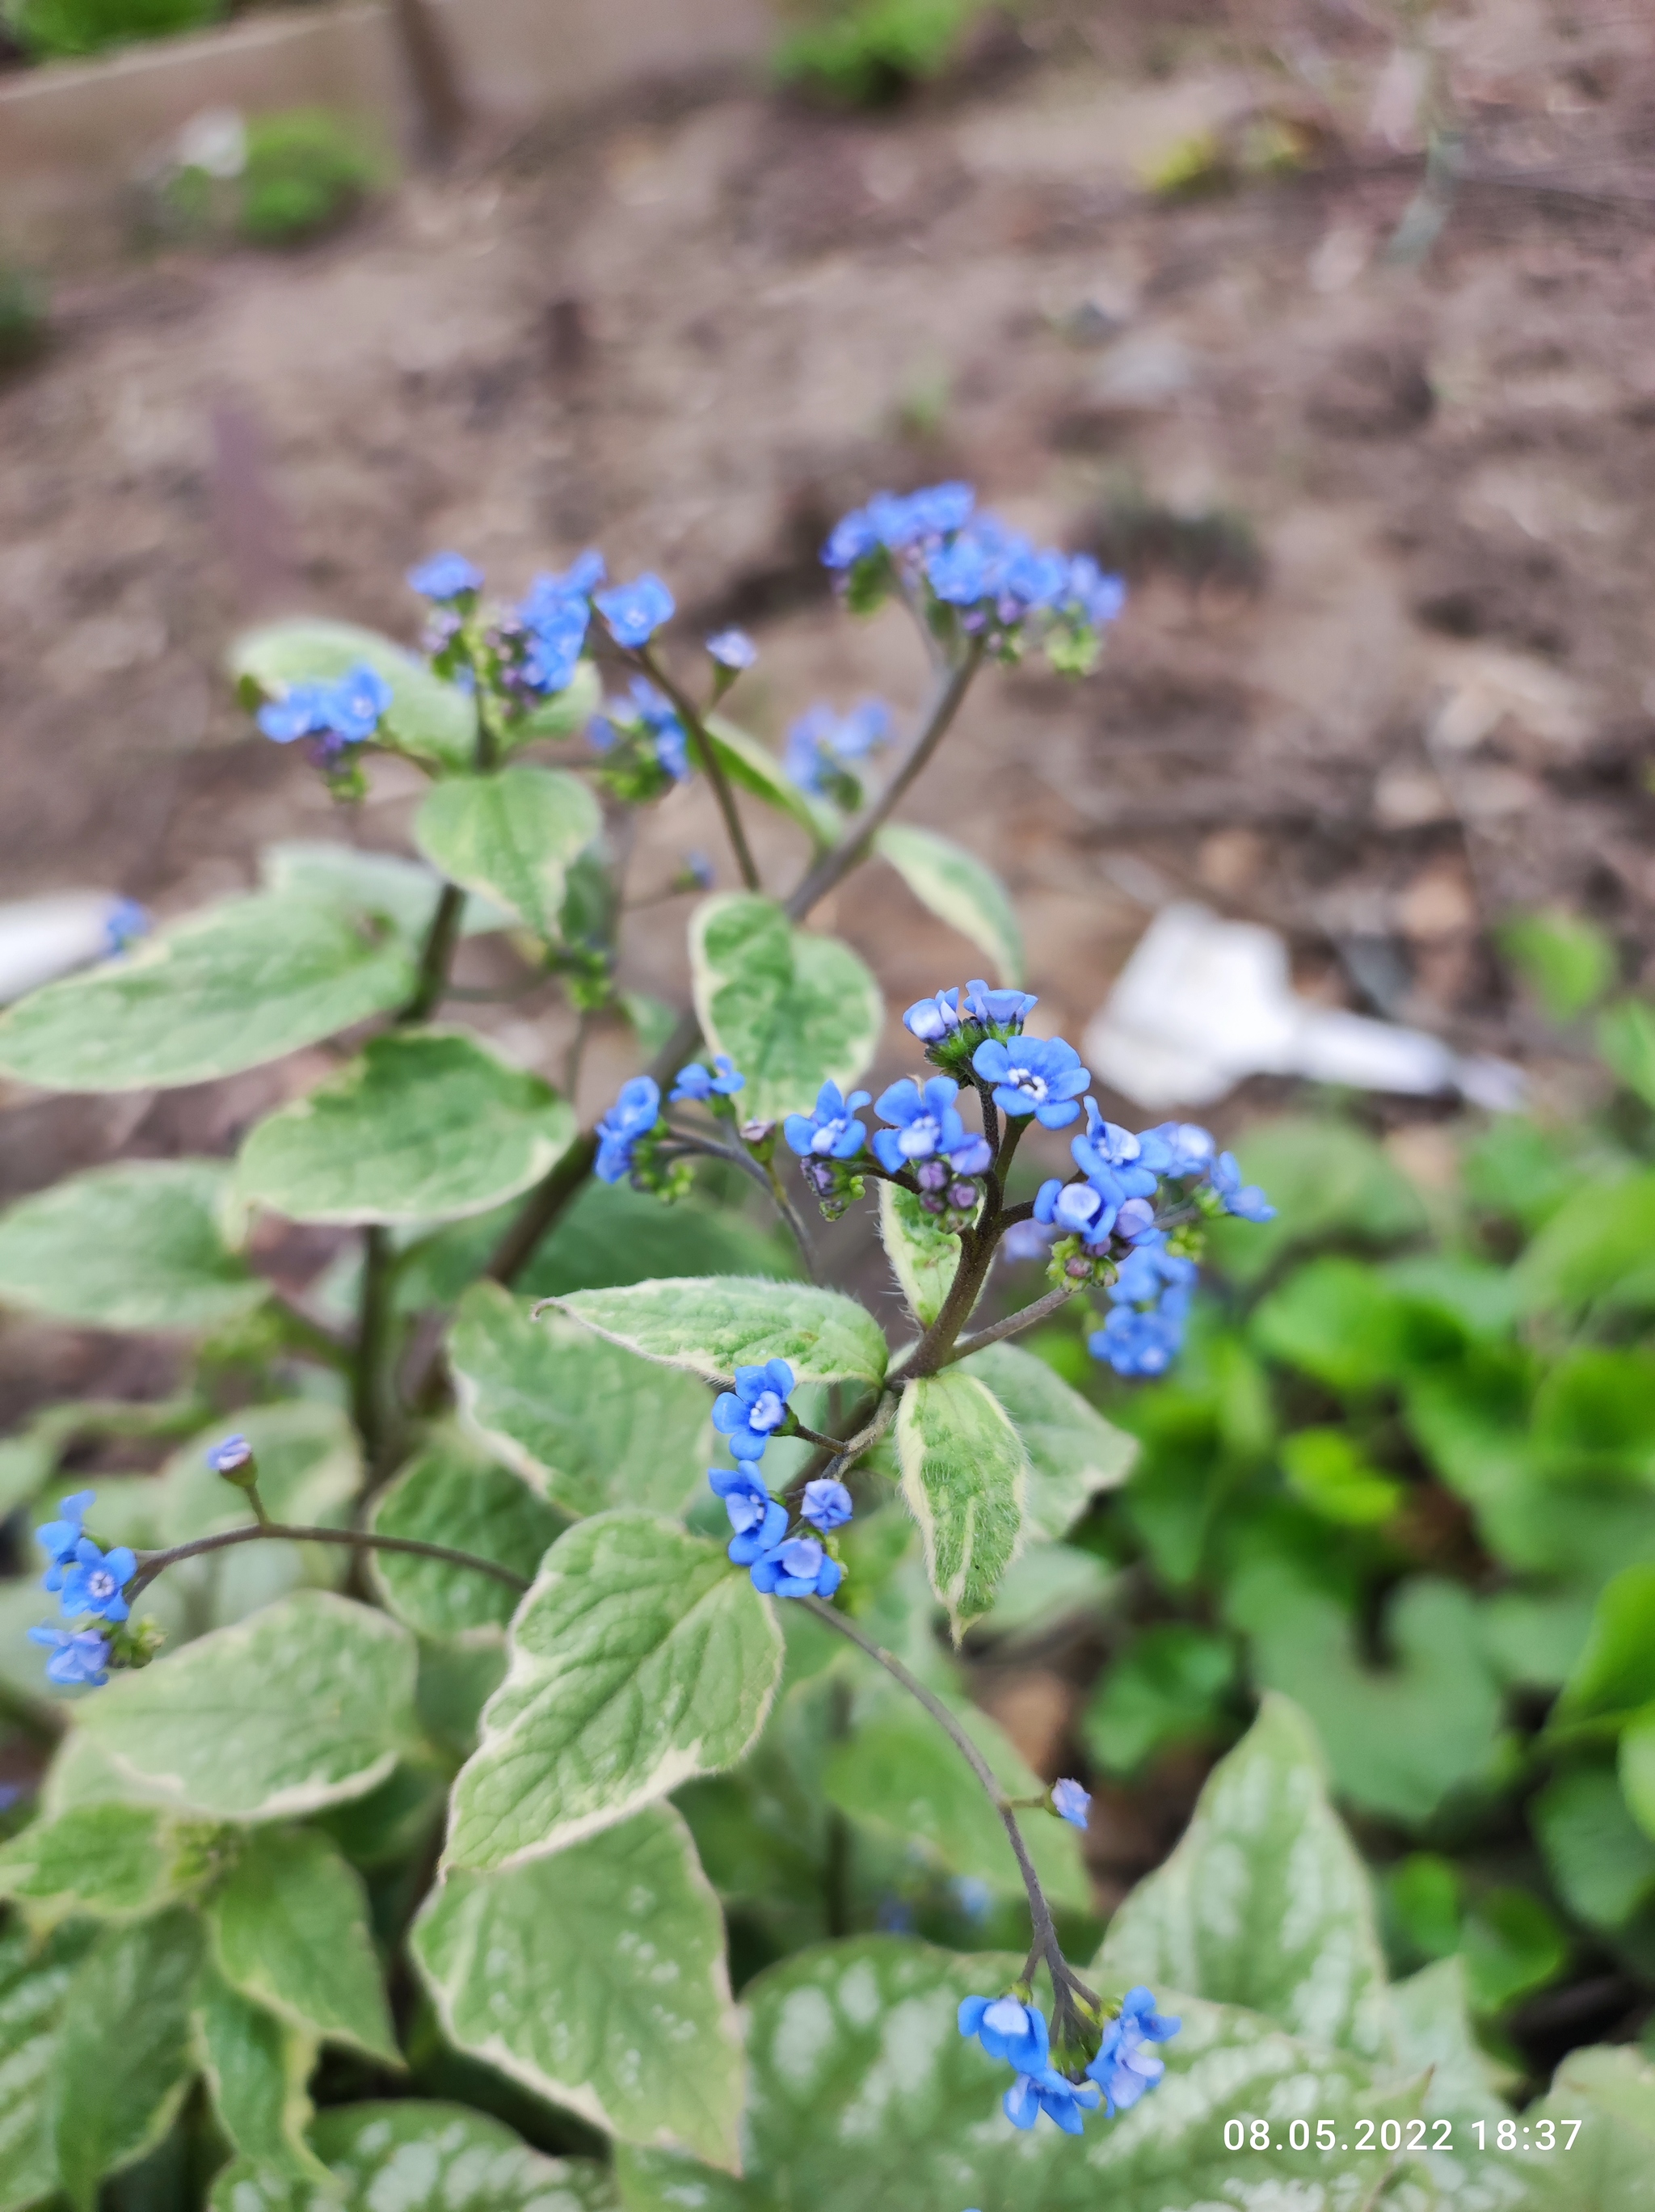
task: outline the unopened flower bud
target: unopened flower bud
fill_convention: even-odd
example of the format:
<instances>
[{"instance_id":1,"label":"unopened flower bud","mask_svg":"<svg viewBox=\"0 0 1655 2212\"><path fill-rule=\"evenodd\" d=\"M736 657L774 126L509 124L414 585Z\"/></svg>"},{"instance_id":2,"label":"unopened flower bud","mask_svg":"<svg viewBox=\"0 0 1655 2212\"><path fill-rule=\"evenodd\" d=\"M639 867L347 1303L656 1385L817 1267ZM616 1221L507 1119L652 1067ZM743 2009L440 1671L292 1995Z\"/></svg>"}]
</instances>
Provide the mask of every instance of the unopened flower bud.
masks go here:
<instances>
[{"instance_id":1,"label":"unopened flower bud","mask_svg":"<svg viewBox=\"0 0 1655 2212\"><path fill-rule=\"evenodd\" d=\"M209 1465L215 1473L236 1486L247 1491L255 1486L258 1479L256 1455L249 1441L245 1435L238 1433L231 1436L209 1449L206 1455Z\"/></svg>"}]
</instances>

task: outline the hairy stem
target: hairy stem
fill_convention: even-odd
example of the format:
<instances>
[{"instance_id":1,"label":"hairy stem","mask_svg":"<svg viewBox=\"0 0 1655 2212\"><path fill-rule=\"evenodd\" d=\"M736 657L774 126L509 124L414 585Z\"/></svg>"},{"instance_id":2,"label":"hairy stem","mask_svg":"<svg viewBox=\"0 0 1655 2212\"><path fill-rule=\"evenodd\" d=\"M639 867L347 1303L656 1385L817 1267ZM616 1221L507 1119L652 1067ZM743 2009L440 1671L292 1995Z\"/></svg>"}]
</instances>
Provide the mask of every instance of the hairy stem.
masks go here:
<instances>
[{"instance_id":1,"label":"hairy stem","mask_svg":"<svg viewBox=\"0 0 1655 2212\"><path fill-rule=\"evenodd\" d=\"M867 854L874 837L924 768L952 723L982 662L983 647L973 640L958 662L940 671L937 684L910 751L891 781L850 827L840 842L815 862L785 904L790 919L803 920Z\"/></svg>"},{"instance_id":2,"label":"hairy stem","mask_svg":"<svg viewBox=\"0 0 1655 2212\"><path fill-rule=\"evenodd\" d=\"M162 1551L139 1553L138 1571L129 1587L129 1596L135 1599L160 1573L182 1559L263 1540L274 1540L343 1546L360 1551L379 1550L435 1559L488 1576L521 1595L530 1587L529 1579L492 1560L441 1545L349 1528L282 1524L267 1521L194 1539Z\"/></svg>"},{"instance_id":3,"label":"hairy stem","mask_svg":"<svg viewBox=\"0 0 1655 2212\"><path fill-rule=\"evenodd\" d=\"M745 889L755 893L761 890L761 879L746 837L733 792L699 710L646 645L632 657L667 696L685 724L696 759L713 791Z\"/></svg>"},{"instance_id":4,"label":"hairy stem","mask_svg":"<svg viewBox=\"0 0 1655 2212\"><path fill-rule=\"evenodd\" d=\"M951 1364L967 1358L991 1344L1005 1340L1034 1326L1058 1310L1085 1285L1064 1282L1028 1306L976 1333L956 1342L944 1364Z\"/></svg>"}]
</instances>

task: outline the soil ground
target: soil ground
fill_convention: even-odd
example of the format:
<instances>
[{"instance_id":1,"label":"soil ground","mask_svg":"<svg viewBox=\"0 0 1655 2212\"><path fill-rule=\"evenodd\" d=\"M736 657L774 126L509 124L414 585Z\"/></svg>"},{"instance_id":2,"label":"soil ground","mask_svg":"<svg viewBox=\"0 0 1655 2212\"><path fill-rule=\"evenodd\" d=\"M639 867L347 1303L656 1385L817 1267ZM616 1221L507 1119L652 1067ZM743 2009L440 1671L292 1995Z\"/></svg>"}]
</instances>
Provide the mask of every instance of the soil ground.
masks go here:
<instances>
[{"instance_id":1,"label":"soil ground","mask_svg":"<svg viewBox=\"0 0 1655 2212\"><path fill-rule=\"evenodd\" d=\"M815 551L831 519L876 488L966 474L1019 526L1119 559L1136 586L1101 671L1078 686L1031 671L991 674L908 811L982 851L1011 884L1052 1025L1077 1034L1158 901L1179 890L1287 933L1301 987L1527 1059L1564 1096L1573 1078L1500 984L1486 932L1510 908L1559 900L1610 926L1635 980L1655 953L1655 25L1629 0L1476 0L1433 19L1440 94L1458 131L1457 185L1423 204L1416 75L1376 0L1237 0L1233 9L1088 9L985 45L955 82L878 117L826 114L746 90L594 117L579 130L415 179L345 236L289 256L180 256L76 275L60 287L55 349L0 396L0 896L106 884L170 915L252 883L258 848L283 836L403 839L418 779L385 763L367 805L341 823L301 761L253 736L218 672L227 640L245 620L300 608L415 633L404 569L435 545L465 548L506 591L597 541L616 570L658 568L695 626L741 620L763 650L737 701L769 738L812 697L918 699L922 665L895 614L858 626L835 611ZM95 1100L0 1097L0 1198L120 1152L219 1151L319 1065L304 1056L207 1091ZM897 1006L977 964L877 866L818 915L867 954ZM11 1410L66 1391L155 1389L160 1353L4 1322L0 1389ZM1286 143L1298 166L1184 201L1146 192L1141 172L1203 130L1237 155ZM688 849L720 850L706 793L688 789L652 816L634 866L640 892L664 885ZM640 917L627 981L670 997L683 989L682 903ZM513 1051L555 1070L566 1032L531 1000L497 1024ZM630 1047L618 1030L588 1060L583 1108L610 1091ZM1442 228L1423 256L1392 250L1409 209ZM791 878L791 832L759 827L771 878ZM1220 1112L1234 1121L1267 1096L1258 1084Z\"/></svg>"}]
</instances>

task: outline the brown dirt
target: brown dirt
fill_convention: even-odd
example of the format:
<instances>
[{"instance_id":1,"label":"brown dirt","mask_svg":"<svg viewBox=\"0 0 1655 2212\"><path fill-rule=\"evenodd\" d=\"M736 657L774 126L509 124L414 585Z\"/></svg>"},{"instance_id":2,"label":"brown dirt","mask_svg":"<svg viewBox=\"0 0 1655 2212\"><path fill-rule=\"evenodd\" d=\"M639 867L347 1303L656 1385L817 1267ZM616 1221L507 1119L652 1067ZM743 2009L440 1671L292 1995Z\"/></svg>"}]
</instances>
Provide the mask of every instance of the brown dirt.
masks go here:
<instances>
[{"instance_id":1,"label":"brown dirt","mask_svg":"<svg viewBox=\"0 0 1655 2212\"><path fill-rule=\"evenodd\" d=\"M418 179L349 236L292 257L177 258L81 277L62 295L57 349L0 393L0 882L4 896L104 883L173 913L249 883L257 848L279 835L403 836L418 779L387 763L358 819L338 825L302 763L251 735L216 672L227 637L254 613L300 606L413 632L403 570L434 544L466 547L506 589L597 539L616 568L659 567L694 623L744 619L764 647L745 711L771 737L812 696L917 697L918 654L894 613L858 627L834 611L814 552L832 515L876 487L966 472L1018 524L1127 556L1139 585L1101 673L1077 688L1033 670L990 677L912 808L997 861L1022 907L1035 986L1071 1035L1092 1012L1155 900L1179 888L1288 931L1306 987L1508 1051L1533 1042L1483 951L1483 926L1508 906L1558 897L1611 926L1636 976L1655 948L1655 806L1645 779L1655 714L1647 622L1655 568L1655 38L1635 8L1482 0L1437 18L1470 173L1423 264L1391 265L1384 249L1420 182L1418 147L1367 127L1391 54L1376 10L1280 0L1253 10L1085 11L1040 34L1040 51L881 118L825 116L748 94L622 116L440 179ZM120 1150L222 1149L315 1060L158 1100L0 1100L0 1196ZM896 1006L976 963L877 867L821 914L876 961ZM1311 167L1181 205L1147 198L1134 166L1207 126L1238 147L1264 111L1294 119ZM0 1366L28 1398L109 1370L107 1345L73 1353L8 1322ZM635 880L664 883L685 848L718 847L705 793L685 792L651 817ZM665 906L637 934L627 980L668 994L682 988L681 913ZM500 1028L519 1054L555 1066L561 1018L520 1011ZM619 1033L591 1060L583 1104L595 1106L628 1049ZM759 848L780 880L797 865L789 831L761 827Z\"/></svg>"}]
</instances>

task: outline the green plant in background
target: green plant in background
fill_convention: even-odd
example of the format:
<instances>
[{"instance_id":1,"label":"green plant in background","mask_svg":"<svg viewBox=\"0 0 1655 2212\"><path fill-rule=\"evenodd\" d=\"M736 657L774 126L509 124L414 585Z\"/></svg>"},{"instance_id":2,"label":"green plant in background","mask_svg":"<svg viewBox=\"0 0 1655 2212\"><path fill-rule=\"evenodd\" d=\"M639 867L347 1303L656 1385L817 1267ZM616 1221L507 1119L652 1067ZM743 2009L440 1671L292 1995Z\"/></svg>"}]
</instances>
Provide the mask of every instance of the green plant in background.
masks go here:
<instances>
[{"instance_id":1,"label":"green plant in background","mask_svg":"<svg viewBox=\"0 0 1655 2212\"><path fill-rule=\"evenodd\" d=\"M803 22L784 35L777 49L774 65L779 77L851 105L876 106L942 74L957 54L969 29L986 11L985 0L823 0Z\"/></svg>"},{"instance_id":2,"label":"green plant in background","mask_svg":"<svg viewBox=\"0 0 1655 2212\"><path fill-rule=\"evenodd\" d=\"M0 262L0 375L27 365L43 353L50 335L45 289L29 271Z\"/></svg>"},{"instance_id":3,"label":"green plant in background","mask_svg":"<svg viewBox=\"0 0 1655 2212\"><path fill-rule=\"evenodd\" d=\"M45 59L88 55L114 46L190 32L217 21L225 11L225 0L7 0L6 15L27 51Z\"/></svg>"},{"instance_id":4,"label":"green plant in background","mask_svg":"<svg viewBox=\"0 0 1655 2212\"><path fill-rule=\"evenodd\" d=\"M349 219L385 176L384 162L363 143L361 125L323 108L307 108L252 118L247 124L246 162L239 182L239 228L253 244L278 246L300 243L334 229Z\"/></svg>"}]
</instances>

